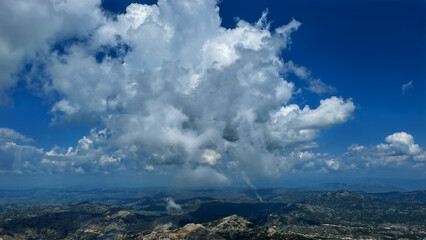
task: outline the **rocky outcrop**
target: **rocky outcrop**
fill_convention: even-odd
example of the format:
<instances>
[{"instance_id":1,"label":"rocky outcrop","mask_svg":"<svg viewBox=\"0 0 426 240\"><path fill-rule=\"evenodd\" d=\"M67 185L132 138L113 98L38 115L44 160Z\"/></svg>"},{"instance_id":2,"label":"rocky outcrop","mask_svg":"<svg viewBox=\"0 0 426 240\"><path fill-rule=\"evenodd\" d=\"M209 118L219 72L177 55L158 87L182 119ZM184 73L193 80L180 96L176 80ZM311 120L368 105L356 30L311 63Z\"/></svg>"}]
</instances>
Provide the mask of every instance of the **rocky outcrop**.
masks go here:
<instances>
[{"instance_id":1,"label":"rocky outcrop","mask_svg":"<svg viewBox=\"0 0 426 240\"><path fill-rule=\"evenodd\" d=\"M180 239L185 240L222 240L223 238L207 230L203 225L190 223L186 225L180 229L172 231L166 229L162 230L154 231L146 235L141 236L136 239L149 240L157 240L161 239L176 240Z\"/></svg>"},{"instance_id":2,"label":"rocky outcrop","mask_svg":"<svg viewBox=\"0 0 426 240\"><path fill-rule=\"evenodd\" d=\"M179 239L186 240L223 240L227 239L232 240L245 240L254 239L258 240L269 239L279 239L283 240L292 239L296 240L301 239L301 240L310 239L310 238L299 234L291 233L282 234L278 232L278 229L274 228L265 229L255 225L249 221L237 215L231 215L233 216L226 217L222 219L207 223L203 225L190 223L179 229L172 231L165 229L159 229L148 234L140 236L138 239L149 240L175 240Z\"/></svg>"},{"instance_id":3,"label":"rocky outcrop","mask_svg":"<svg viewBox=\"0 0 426 240\"><path fill-rule=\"evenodd\" d=\"M254 237L260 230L255 227L252 223L245 219L241 217L236 215L231 215L233 216L226 217L222 219L206 224L206 228L211 232L216 234L226 239L250 239Z\"/></svg>"}]
</instances>

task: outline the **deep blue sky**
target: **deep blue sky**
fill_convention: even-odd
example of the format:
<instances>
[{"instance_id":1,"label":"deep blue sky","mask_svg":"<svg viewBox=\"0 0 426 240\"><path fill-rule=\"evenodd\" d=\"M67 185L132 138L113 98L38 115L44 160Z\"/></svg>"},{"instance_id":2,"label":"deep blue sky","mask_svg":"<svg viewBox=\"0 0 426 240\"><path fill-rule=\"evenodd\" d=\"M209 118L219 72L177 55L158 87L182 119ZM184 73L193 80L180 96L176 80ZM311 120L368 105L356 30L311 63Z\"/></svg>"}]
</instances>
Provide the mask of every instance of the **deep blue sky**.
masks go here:
<instances>
[{"instance_id":1,"label":"deep blue sky","mask_svg":"<svg viewBox=\"0 0 426 240\"><path fill-rule=\"evenodd\" d=\"M420 1L260 1L225 0L220 3L223 26L230 27L235 25L234 16L253 22L257 20L262 10L267 8L269 12L268 19L273 20L272 27L276 27L287 23L293 18L301 22L302 26L292 36L293 42L290 50L283 53L283 58L305 66L312 71L312 75L337 88L339 95L352 98L358 107L351 121L324 132L319 142L330 151L337 151L353 143L372 145L382 141L385 136L397 131L405 131L414 135L416 142L424 146L426 141L426 2ZM401 85L414 80L414 88L402 96ZM312 99L302 99L310 105L318 104L318 98L311 95Z\"/></svg>"},{"instance_id":2,"label":"deep blue sky","mask_svg":"<svg viewBox=\"0 0 426 240\"><path fill-rule=\"evenodd\" d=\"M272 29L288 23L294 18L302 23L301 27L292 34L292 43L289 49L283 51L282 56L285 61L290 60L309 69L313 78L318 78L337 89L335 95L353 99L356 106L352 119L340 125L324 130L316 141L321 147L316 152L327 152L341 155L347 147L355 143L370 146L384 142L384 138L393 133L402 131L413 135L416 143L426 149L426 1L367 1L263 0L222 0L219 5L223 28L235 28L236 17L252 23L257 21L265 9L269 10L268 18ZM50 111L52 104L51 100L35 95L21 82L17 87L8 90L12 101L10 105L0 105L0 127L13 129L35 140L32 145L48 150L57 145L63 147L76 146L78 140L89 133L91 127L85 125L51 124L52 115ZM104 0L102 5L105 10L115 14L124 12L127 5L132 2L153 4L157 1ZM291 102L302 106L306 104L313 108L317 107L320 100L332 95L320 95L309 93L295 97ZM303 87L304 81L289 74L288 79L295 82L296 86ZM401 86L413 80L413 88L407 90L406 94L402 94Z\"/></svg>"}]
</instances>

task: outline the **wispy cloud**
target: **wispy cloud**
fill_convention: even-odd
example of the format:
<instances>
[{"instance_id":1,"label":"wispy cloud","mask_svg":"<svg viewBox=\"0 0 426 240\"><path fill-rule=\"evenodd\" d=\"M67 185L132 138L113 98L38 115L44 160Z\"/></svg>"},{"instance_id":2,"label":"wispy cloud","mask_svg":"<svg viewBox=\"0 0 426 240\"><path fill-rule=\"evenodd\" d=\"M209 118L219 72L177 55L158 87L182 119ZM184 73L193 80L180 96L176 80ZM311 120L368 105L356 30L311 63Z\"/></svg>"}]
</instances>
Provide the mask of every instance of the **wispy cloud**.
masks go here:
<instances>
[{"instance_id":1,"label":"wispy cloud","mask_svg":"<svg viewBox=\"0 0 426 240\"><path fill-rule=\"evenodd\" d=\"M401 88L402 94L403 95L405 95L407 91L413 88L414 87L414 83L412 79L411 81L410 81L407 83L403 84Z\"/></svg>"},{"instance_id":2,"label":"wispy cloud","mask_svg":"<svg viewBox=\"0 0 426 240\"><path fill-rule=\"evenodd\" d=\"M19 133L12 129L6 128L0 128L0 142L7 142L5 141L14 142L31 142L34 140Z\"/></svg>"},{"instance_id":3,"label":"wispy cloud","mask_svg":"<svg viewBox=\"0 0 426 240\"><path fill-rule=\"evenodd\" d=\"M317 94L324 94L328 93L329 94L336 93L337 89L334 87L326 84L322 81L319 79L311 77L311 73L306 67L302 66L295 65L292 61L288 61L286 64L288 71L292 73L298 77L299 78L306 81L308 84L307 90L308 88L308 90Z\"/></svg>"},{"instance_id":4,"label":"wispy cloud","mask_svg":"<svg viewBox=\"0 0 426 240\"><path fill-rule=\"evenodd\" d=\"M175 202L172 198L168 198L166 199L167 203L166 210L169 212L181 211L182 210L180 205Z\"/></svg>"}]
</instances>

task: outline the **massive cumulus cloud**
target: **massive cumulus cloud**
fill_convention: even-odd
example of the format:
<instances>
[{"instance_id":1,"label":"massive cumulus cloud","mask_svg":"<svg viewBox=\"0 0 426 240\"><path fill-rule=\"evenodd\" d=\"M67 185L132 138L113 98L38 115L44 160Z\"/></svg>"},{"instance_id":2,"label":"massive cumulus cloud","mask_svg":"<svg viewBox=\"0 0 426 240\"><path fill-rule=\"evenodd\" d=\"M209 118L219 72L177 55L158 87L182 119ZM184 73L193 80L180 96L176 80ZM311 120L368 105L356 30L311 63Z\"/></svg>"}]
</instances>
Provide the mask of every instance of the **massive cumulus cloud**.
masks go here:
<instances>
[{"instance_id":1,"label":"massive cumulus cloud","mask_svg":"<svg viewBox=\"0 0 426 240\"><path fill-rule=\"evenodd\" d=\"M44 56L55 43L77 36L81 37L90 33L104 18L102 12L98 7L99 1L90 0L84 1L69 1L59 0L43 1L39 0L29 1L20 0L16 1L7 0L0 2L0 106L10 102L5 92L9 87L14 86L18 80L17 71L22 69L27 61L33 58L40 58Z\"/></svg>"},{"instance_id":2,"label":"massive cumulus cloud","mask_svg":"<svg viewBox=\"0 0 426 240\"><path fill-rule=\"evenodd\" d=\"M107 173L116 172L145 171L176 175L179 181L228 182L230 173L248 177L267 176L277 177L292 169L306 167L312 154L307 150L317 145L314 141L321 129L347 122L355 108L352 100L334 96L321 100L317 108L289 104L294 94L300 93L295 84L284 79L286 73L305 69L281 58L281 53L290 43L290 35L302 25L295 20L275 29L271 29L265 11L255 24L239 19L234 29L222 28L217 2L212 0L184 0L180 1L160 0L154 5L130 4L123 15L109 16L102 11L99 0L72 1L62 0L39 1L7 0L0 2L0 39L2 56L0 60L0 95L6 100L4 91L15 84L18 78L26 80L28 87L42 96L54 100L51 109L53 123L82 123L93 127L91 133L80 140L76 147L63 148L55 147L47 151L35 148L30 151L43 152L38 162L28 162L22 169L55 172L72 171L82 173L96 171ZM332 92L336 89L306 75L304 79L311 79L310 90L320 93Z\"/></svg>"}]
</instances>

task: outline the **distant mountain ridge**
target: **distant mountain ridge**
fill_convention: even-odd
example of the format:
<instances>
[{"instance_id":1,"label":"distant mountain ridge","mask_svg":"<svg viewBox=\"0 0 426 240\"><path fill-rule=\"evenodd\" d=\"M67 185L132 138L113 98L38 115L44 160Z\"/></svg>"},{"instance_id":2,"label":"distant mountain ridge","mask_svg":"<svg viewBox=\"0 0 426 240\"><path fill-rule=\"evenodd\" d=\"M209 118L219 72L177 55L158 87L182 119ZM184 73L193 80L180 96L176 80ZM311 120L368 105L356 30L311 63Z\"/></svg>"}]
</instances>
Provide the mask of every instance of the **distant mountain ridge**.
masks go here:
<instances>
[{"instance_id":1,"label":"distant mountain ridge","mask_svg":"<svg viewBox=\"0 0 426 240\"><path fill-rule=\"evenodd\" d=\"M376 183L355 183L351 184L343 183L335 182L337 183L324 183L319 185L313 186L304 187L300 188L301 190L310 191L337 191L341 190L354 191L362 191L368 193L377 193L400 192L406 192L406 189L390 184Z\"/></svg>"},{"instance_id":2,"label":"distant mountain ridge","mask_svg":"<svg viewBox=\"0 0 426 240\"><path fill-rule=\"evenodd\" d=\"M108 191L89 191L63 190L60 194L66 201L57 197L50 199L56 191L31 192L0 192L0 240L33 239L137 239L147 240L168 239L197 239L201 240L226 239L236 240L323 239L426 239L426 191L374 193L359 191L338 190L334 191L305 191L301 189L267 188L257 190L263 201L259 200L253 189L233 189L234 198L230 198L230 189L202 191L194 190L171 192L164 191L140 192L133 189ZM175 199L175 204L180 206L179 211L169 211L169 199ZM327 188L347 188L347 184L327 184ZM13 201L13 197L17 197L18 201ZM35 200L29 202L30 197Z\"/></svg>"}]
</instances>

